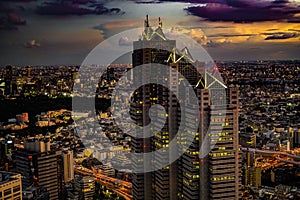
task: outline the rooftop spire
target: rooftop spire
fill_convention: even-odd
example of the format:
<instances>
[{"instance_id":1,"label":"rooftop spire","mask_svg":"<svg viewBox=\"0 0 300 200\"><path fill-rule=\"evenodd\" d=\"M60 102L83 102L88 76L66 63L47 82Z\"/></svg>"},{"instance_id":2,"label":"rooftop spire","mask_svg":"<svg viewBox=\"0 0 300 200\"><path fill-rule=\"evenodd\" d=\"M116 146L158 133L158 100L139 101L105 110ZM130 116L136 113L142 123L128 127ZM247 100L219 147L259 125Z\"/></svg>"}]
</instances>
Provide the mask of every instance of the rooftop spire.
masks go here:
<instances>
[{"instance_id":1,"label":"rooftop spire","mask_svg":"<svg viewBox=\"0 0 300 200\"><path fill-rule=\"evenodd\" d=\"M158 18L159 22L159 27L162 28L162 22L160 17Z\"/></svg>"},{"instance_id":2,"label":"rooftop spire","mask_svg":"<svg viewBox=\"0 0 300 200\"><path fill-rule=\"evenodd\" d=\"M147 13L145 23L145 27L150 27L149 24L149 20L148 15Z\"/></svg>"}]
</instances>

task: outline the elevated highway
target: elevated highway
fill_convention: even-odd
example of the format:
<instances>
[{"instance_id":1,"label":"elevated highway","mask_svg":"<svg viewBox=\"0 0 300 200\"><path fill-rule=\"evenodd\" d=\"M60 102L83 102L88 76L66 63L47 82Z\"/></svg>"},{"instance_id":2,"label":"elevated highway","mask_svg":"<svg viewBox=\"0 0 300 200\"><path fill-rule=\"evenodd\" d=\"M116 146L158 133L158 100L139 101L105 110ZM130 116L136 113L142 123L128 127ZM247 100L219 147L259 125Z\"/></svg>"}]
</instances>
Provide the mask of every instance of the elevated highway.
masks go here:
<instances>
[{"instance_id":1,"label":"elevated highway","mask_svg":"<svg viewBox=\"0 0 300 200\"><path fill-rule=\"evenodd\" d=\"M107 176L100 173L96 173L91 170L88 169L81 166L75 165L74 169L75 171L76 172L83 175L90 176L94 177L94 180L102 185L106 186L109 190L113 191L127 200L131 200L132 198L132 183L118 179L110 177Z\"/></svg>"}]
</instances>

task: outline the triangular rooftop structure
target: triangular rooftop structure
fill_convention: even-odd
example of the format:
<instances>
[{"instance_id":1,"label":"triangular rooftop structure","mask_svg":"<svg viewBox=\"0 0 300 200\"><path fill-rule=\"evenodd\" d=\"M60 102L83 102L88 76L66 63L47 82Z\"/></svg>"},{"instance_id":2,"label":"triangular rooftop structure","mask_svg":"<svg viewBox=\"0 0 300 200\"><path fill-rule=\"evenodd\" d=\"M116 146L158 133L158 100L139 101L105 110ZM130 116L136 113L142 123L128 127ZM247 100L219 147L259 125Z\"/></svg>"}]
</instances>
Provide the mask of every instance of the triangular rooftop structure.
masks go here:
<instances>
[{"instance_id":1,"label":"triangular rooftop structure","mask_svg":"<svg viewBox=\"0 0 300 200\"><path fill-rule=\"evenodd\" d=\"M142 40L167 40L167 39L164 34L162 30L162 23L159 17L159 27L155 30L154 30L150 27L148 15L147 14L144 24L145 29L142 36Z\"/></svg>"},{"instance_id":2,"label":"triangular rooftop structure","mask_svg":"<svg viewBox=\"0 0 300 200\"><path fill-rule=\"evenodd\" d=\"M162 23L160 17L159 18L159 24L157 29L153 30L150 25L148 15L146 15L146 18L144 23L145 29L142 35L142 40L152 41L150 40L159 41L164 41L168 40L163 32L162 27ZM203 79L200 79L196 86L194 87L198 87L201 86L204 88L227 88L227 86L220 80L216 77L214 76L214 72L209 72L206 70L204 70ZM176 63L184 59L194 64L198 61L194 60L188 48L184 47L181 51L177 48L173 48L173 50L171 51L168 59L167 62L171 62Z\"/></svg>"}]
</instances>

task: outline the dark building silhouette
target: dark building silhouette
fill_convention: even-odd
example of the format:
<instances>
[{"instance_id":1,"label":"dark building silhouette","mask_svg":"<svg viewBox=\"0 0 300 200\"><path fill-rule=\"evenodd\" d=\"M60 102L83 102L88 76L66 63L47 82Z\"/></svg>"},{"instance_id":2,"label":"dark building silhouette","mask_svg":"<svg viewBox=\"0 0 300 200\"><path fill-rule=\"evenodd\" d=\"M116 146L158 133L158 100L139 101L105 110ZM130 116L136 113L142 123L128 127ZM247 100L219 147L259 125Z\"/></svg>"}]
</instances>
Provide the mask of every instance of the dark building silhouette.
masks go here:
<instances>
[{"instance_id":1,"label":"dark building silhouette","mask_svg":"<svg viewBox=\"0 0 300 200\"><path fill-rule=\"evenodd\" d=\"M27 71L26 75L28 79L29 78L31 77L31 67L29 66L26 67L26 73Z\"/></svg>"},{"instance_id":2,"label":"dark building silhouette","mask_svg":"<svg viewBox=\"0 0 300 200\"><path fill-rule=\"evenodd\" d=\"M15 70L13 66L9 65L7 67L6 65L5 74L5 85L4 94L7 96L12 96L16 94L17 92L17 85L16 80L14 76L14 72Z\"/></svg>"}]
</instances>

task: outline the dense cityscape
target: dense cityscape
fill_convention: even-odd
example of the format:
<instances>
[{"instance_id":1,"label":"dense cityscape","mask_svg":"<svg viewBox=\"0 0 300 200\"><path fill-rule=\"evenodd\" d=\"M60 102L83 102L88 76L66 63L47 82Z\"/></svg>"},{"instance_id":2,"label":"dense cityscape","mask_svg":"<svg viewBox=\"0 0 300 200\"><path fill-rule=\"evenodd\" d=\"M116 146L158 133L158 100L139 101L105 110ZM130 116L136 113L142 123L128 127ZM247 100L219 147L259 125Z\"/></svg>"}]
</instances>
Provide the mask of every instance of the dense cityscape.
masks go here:
<instances>
[{"instance_id":1,"label":"dense cityscape","mask_svg":"<svg viewBox=\"0 0 300 200\"><path fill-rule=\"evenodd\" d=\"M60 183L58 188L54 191L40 187L38 183L22 187L23 198L32 199L40 196L54 194L64 195L68 198L73 199L77 198L82 194L85 198L89 195L101 195L114 199L118 194L120 198L130 197L131 185L130 187L131 173L126 168L126 158L124 158L124 171L115 171L111 163L103 164L95 159L91 151L85 149L79 137L74 130L74 126L70 109L70 103L68 99L72 93L73 76L78 67L74 66L46 67L11 67L1 68L1 79L3 83L14 80L11 86L17 90L8 90L2 83L2 101L26 101L26 99L43 97L49 99L49 104L55 104L56 98L63 98L66 102L64 106L57 110L47 110L49 105L40 108L40 114L28 113L27 107L23 107L13 116L2 113L1 132L1 155L2 177L3 181L7 178L12 181L19 180L19 189L21 180L20 176L13 174L18 168L21 157L35 156L29 149L39 152L50 152L39 156L48 155L54 157L55 168L60 165L60 171L53 172L58 176L53 185ZM245 199L258 198L265 199L285 196L286 200L299 198L299 191L295 185L299 185L299 153L300 141L299 103L300 61L257 61L255 62L233 62L219 63L219 69L226 84L238 85L240 92L239 141L242 148L243 158L243 195ZM120 151L130 148L130 138L120 131L114 123L107 106L99 115L100 123L103 127L103 134L108 134L110 139L118 146L102 154L103 158L116 155ZM113 86L122 72L131 67L126 65L116 65L110 67L104 75L105 77L100 86L99 94L108 94L113 90ZM32 138L25 129L34 129L41 133ZM127 189L120 189L114 185L115 179L120 181ZM9 70L13 72L11 80L6 77ZM102 182L101 178L93 177L97 174L104 177ZM22 154L20 149L27 150L26 154ZM92 182L88 185L83 185L84 181ZM100 95L99 99L107 99L102 95ZM77 189L81 187L88 187L83 190ZM13 195L19 191L14 189ZM52 73L54 69L56 73Z\"/></svg>"},{"instance_id":2,"label":"dense cityscape","mask_svg":"<svg viewBox=\"0 0 300 200\"><path fill-rule=\"evenodd\" d=\"M94 95L98 127L89 127L86 120L94 122L89 113L72 111L72 98L82 98L73 89L74 84L84 87L83 80L78 79L79 66L16 66L8 65L0 68L0 96L1 100L0 145L1 168L0 177L0 199L7 199L166 199L300 199L300 93L299 89L300 77L300 61L244 61L218 62L211 72L203 72L213 80L202 78L192 66L203 67L205 63L194 61L188 51L172 50L176 47L174 40L169 40L164 36L160 19L157 29L151 29L147 16L145 23L145 31L141 40L135 41L133 45L149 45L153 48L142 49L134 48L132 64L110 64L100 78L97 73L87 78L99 80L96 93L84 97L89 97ZM190 118L191 114L179 111L174 95L165 88L152 84L139 88L132 98L130 113L138 125L145 125L149 119L146 107L159 103L166 106L168 120L160 133L151 138L136 138L119 128L110 107L112 95L118 81L125 72L150 61L171 66L181 72L188 81L192 82L201 104L198 111L204 118ZM195 138L179 159L154 172L138 173L133 170L145 169L149 163L138 158L128 159L123 152L145 153L168 147L179 122L177 117L185 114L191 122L196 120L201 125L195 134ZM221 106L216 109L211 107L209 91L226 87L226 112ZM212 149L205 157L199 159L200 144L207 129L210 142L216 140ZM178 76L171 73L165 80L174 82L181 87ZM163 153L153 158L158 163L163 159L171 159ZM165 44L166 51L154 49L157 44ZM214 73L221 73L224 83L214 77ZM212 129L207 126L206 115L211 117ZM182 135L180 146L185 144L188 136ZM175 59L167 59L171 53ZM217 125L220 121L222 125L221 130Z\"/></svg>"}]
</instances>

